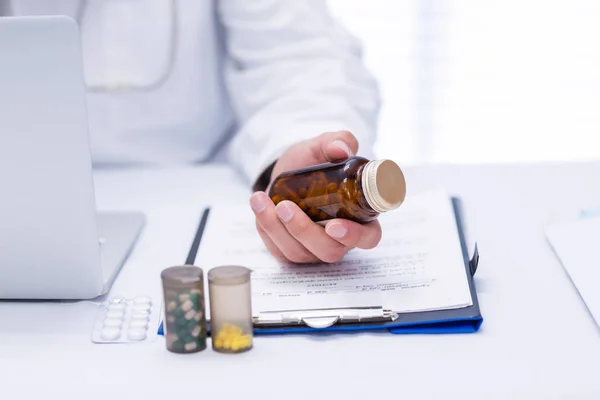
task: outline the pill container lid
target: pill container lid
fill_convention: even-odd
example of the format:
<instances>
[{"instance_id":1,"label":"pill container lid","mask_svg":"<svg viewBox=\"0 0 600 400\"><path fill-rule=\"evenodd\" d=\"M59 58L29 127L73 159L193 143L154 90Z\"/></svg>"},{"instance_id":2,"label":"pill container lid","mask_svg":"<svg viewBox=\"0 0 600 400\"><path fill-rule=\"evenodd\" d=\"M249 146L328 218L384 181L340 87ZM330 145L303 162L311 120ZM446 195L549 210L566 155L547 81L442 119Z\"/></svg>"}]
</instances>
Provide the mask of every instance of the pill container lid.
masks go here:
<instances>
[{"instance_id":1,"label":"pill container lid","mask_svg":"<svg viewBox=\"0 0 600 400\"><path fill-rule=\"evenodd\" d=\"M383 159L368 162L365 166L362 175L362 184L366 200L373 209L378 212L386 212L398 208L404 201L406 194L406 184L404 174L398 165L392 160Z\"/></svg>"},{"instance_id":2,"label":"pill container lid","mask_svg":"<svg viewBox=\"0 0 600 400\"><path fill-rule=\"evenodd\" d=\"M203 270L197 266L187 265L180 266L175 266L164 269L161 273L161 277L164 282L170 285L189 285L197 283L202 282L203 276Z\"/></svg>"},{"instance_id":3,"label":"pill container lid","mask_svg":"<svg viewBox=\"0 0 600 400\"><path fill-rule=\"evenodd\" d=\"M208 273L208 277L209 283L213 284L224 285L233 285L242 284L248 282L250 279L251 270L245 267L241 266L220 266L211 269Z\"/></svg>"}]
</instances>

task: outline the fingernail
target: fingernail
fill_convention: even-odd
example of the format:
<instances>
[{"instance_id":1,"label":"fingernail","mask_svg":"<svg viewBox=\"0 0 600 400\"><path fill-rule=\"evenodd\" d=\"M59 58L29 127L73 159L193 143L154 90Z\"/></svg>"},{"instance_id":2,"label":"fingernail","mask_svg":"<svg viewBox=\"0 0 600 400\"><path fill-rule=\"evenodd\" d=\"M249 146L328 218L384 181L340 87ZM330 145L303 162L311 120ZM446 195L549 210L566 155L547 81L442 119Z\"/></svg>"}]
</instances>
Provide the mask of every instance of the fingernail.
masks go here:
<instances>
[{"instance_id":1,"label":"fingernail","mask_svg":"<svg viewBox=\"0 0 600 400\"><path fill-rule=\"evenodd\" d=\"M279 203L276 207L276 211L280 219L284 222L289 222L293 216L293 211L289 204L288 204L284 202L283 203Z\"/></svg>"},{"instance_id":2,"label":"fingernail","mask_svg":"<svg viewBox=\"0 0 600 400\"><path fill-rule=\"evenodd\" d=\"M345 152L349 157L353 155L353 153L349 146L347 144L340 140L336 140L331 144L336 147L337 147Z\"/></svg>"},{"instance_id":3,"label":"fingernail","mask_svg":"<svg viewBox=\"0 0 600 400\"><path fill-rule=\"evenodd\" d=\"M347 231L346 227L343 224L339 223L332 223L328 225L327 225L325 230L328 235L336 239L340 239L344 237L346 235Z\"/></svg>"},{"instance_id":4,"label":"fingernail","mask_svg":"<svg viewBox=\"0 0 600 400\"><path fill-rule=\"evenodd\" d=\"M258 193L256 193L252 195L250 199L250 203L251 207L255 213L259 213L264 210L265 206L266 208L266 203L263 197L263 196Z\"/></svg>"}]
</instances>

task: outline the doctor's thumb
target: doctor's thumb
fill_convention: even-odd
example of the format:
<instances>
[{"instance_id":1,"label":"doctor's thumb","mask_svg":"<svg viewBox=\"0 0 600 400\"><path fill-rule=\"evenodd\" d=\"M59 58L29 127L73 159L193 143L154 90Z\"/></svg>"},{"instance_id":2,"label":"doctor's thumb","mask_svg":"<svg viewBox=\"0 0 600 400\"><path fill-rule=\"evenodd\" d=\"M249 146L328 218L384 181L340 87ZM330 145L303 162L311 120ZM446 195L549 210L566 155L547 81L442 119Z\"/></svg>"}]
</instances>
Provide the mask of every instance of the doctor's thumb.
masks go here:
<instances>
[{"instance_id":1,"label":"doctor's thumb","mask_svg":"<svg viewBox=\"0 0 600 400\"><path fill-rule=\"evenodd\" d=\"M319 137L321 151L324 161L332 161L343 160L355 155L358 151L359 145L355 136L351 133L347 131L341 131L337 132L329 132L324 134Z\"/></svg>"}]
</instances>

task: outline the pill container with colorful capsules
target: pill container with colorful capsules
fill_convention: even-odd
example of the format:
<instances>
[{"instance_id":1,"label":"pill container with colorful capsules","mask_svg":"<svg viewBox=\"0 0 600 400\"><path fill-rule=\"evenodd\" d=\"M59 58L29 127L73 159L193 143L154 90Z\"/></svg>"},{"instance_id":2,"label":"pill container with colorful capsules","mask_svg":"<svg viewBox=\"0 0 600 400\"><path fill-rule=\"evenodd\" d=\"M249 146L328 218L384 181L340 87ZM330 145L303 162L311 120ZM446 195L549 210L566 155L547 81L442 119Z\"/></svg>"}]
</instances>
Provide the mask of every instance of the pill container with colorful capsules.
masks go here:
<instances>
[{"instance_id":1,"label":"pill container with colorful capsules","mask_svg":"<svg viewBox=\"0 0 600 400\"><path fill-rule=\"evenodd\" d=\"M203 270L195 266L186 265L170 267L162 271L161 276L162 281L165 307L164 331L167 349L175 353L195 353L206 349L206 339L207 335L206 326L205 304Z\"/></svg>"},{"instance_id":2,"label":"pill container with colorful capsules","mask_svg":"<svg viewBox=\"0 0 600 400\"><path fill-rule=\"evenodd\" d=\"M211 341L213 350L222 353L240 353L250 350L253 346L253 328L251 298L251 270L241 266L217 266L208 272Z\"/></svg>"}]
</instances>

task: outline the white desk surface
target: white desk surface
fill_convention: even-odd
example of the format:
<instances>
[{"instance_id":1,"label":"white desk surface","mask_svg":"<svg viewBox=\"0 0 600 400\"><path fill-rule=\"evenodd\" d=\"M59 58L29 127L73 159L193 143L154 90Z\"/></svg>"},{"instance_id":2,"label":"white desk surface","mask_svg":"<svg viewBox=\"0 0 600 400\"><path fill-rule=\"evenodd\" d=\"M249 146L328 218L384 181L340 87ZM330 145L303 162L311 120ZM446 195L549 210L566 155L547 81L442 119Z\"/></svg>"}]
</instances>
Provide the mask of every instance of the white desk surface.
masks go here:
<instances>
[{"instance_id":1,"label":"white desk surface","mask_svg":"<svg viewBox=\"0 0 600 400\"><path fill-rule=\"evenodd\" d=\"M448 166L407 168L408 190L417 191L442 185L463 198L468 239L479 243L481 258L476 280L484 321L480 333L464 335L400 335L364 333L342 335L257 337L253 351L240 355L221 355L209 350L193 355L177 355L167 352L162 337L150 345L97 345L90 343L90 331L95 308L89 303L68 305L0 302L0 383L6 398L29 398L30 393L40 399L59 391L63 398L90 398L193 399L212 394L231 400L235 395L259 395L263 398L302 399L306 398L417 399L439 398L466 399L600 398L600 335L544 238L543 229L556 213L588 206L600 207L600 164L505 166ZM225 198L246 200L250 192L237 181L235 173L215 166L189 169L97 172L98 206L102 209L139 209L148 213L149 222L139 244L115 284L115 291L139 294L159 284L159 270L184 261L203 206Z\"/></svg>"}]
</instances>

